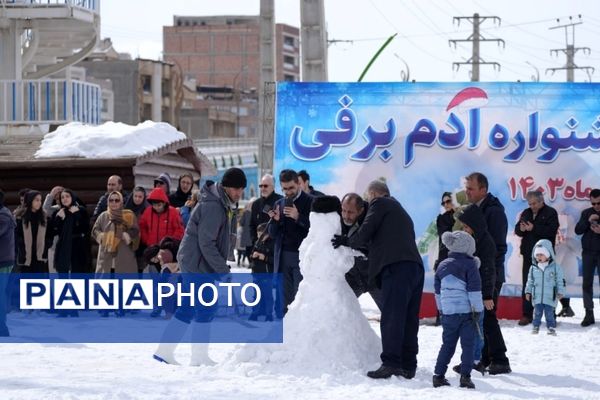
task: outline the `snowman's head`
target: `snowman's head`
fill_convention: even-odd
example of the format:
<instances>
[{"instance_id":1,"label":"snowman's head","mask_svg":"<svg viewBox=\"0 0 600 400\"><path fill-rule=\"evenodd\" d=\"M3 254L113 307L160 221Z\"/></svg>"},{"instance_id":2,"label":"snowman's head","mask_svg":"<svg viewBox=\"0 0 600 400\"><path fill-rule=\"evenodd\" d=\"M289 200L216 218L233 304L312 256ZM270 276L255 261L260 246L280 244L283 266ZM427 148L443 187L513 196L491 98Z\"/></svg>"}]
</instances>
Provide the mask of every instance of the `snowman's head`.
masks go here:
<instances>
[{"instance_id":1,"label":"snowman's head","mask_svg":"<svg viewBox=\"0 0 600 400\"><path fill-rule=\"evenodd\" d=\"M341 205L340 200L335 196L321 196L315 198L313 201L310 216L311 232L324 239L330 240L333 235L340 232Z\"/></svg>"}]
</instances>

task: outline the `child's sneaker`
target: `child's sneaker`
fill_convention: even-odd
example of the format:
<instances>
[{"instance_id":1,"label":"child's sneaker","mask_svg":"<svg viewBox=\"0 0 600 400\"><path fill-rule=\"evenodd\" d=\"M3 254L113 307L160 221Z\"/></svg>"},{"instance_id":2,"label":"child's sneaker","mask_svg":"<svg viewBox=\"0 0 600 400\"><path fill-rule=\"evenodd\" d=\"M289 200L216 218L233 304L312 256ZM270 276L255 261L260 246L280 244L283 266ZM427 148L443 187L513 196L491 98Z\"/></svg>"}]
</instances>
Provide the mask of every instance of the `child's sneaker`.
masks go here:
<instances>
[{"instance_id":1,"label":"child's sneaker","mask_svg":"<svg viewBox=\"0 0 600 400\"><path fill-rule=\"evenodd\" d=\"M539 326L534 326L532 330L532 334L538 334L539 332Z\"/></svg>"},{"instance_id":2,"label":"child's sneaker","mask_svg":"<svg viewBox=\"0 0 600 400\"><path fill-rule=\"evenodd\" d=\"M555 328L548 328L548 330L547 334L550 335L556 336L557 334Z\"/></svg>"}]
</instances>

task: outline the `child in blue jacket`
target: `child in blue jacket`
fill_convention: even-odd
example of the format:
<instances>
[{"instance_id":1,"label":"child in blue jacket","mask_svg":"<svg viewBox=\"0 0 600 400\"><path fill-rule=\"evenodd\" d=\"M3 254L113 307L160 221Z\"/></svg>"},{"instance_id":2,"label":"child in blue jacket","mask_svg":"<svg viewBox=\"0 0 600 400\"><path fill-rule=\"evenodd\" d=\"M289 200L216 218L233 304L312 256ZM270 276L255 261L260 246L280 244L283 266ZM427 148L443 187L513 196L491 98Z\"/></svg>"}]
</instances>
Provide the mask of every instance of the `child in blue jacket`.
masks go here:
<instances>
[{"instance_id":1,"label":"child in blue jacket","mask_svg":"<svg viewBox=\"0 0 600 400\"><path fill-rule=\"evenodd\" d=\"M435 296L437 307L441 314L441 321L443 329L443 343L440 349L434 371L433 382L433 387L447 386L451 385L445 377L449 362L454 354L457 342L460 338L462 348L460 374L460 387L474 389L475 386L471 380L470 374L473 364L475 337L482 334L478 331L479 314L483 311L483 303L481 289L481 280L479 272L480 259L473 256L476 249L475 241L472 236L463 231L442 233L442 242L449 250L448 258L440 263L435 274Z\"/></svg>"},{"instance_id":2,"label":"child in blue jacket","mask_svg":"<svg viewBox=\"0 0 600 400\"><path fill-rule=\"evenodd\" d=\"M550 241L546 239L542 239L537 242L532 252L532 265L529 272L525 292L526 298L534 304L533 334L538 334L541 323L542 314L545 314L546 323L549 335L556 335L556 329L555 308L557 303L565 294L565 287L564 274L562 269L555 261L555 254Z\"/></svg>"}]
</instances>

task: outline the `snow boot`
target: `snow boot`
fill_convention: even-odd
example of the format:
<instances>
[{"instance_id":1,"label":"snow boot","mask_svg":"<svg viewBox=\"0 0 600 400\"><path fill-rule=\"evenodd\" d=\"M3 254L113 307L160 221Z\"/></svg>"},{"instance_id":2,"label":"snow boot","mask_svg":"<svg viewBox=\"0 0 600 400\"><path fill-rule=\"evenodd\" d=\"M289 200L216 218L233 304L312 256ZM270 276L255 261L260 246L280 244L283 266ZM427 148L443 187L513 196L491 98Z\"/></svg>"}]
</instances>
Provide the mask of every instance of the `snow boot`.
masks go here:
<instances>
[{"instance_id":1,"label":"snow boot","mask_svg":"<svg viewBox=\"0 0 600 400\"><path fill-rule=\"evenodd\" d=\"M534 326L532 330L532 334L538 334L539 332L539 326Z\"/></svg>"},{"instance_id":2,"label":"snow boot","mask_svg":"<svg viewBox=\"0 0 600 400\"><path fill-rule=\"evenodd\" d=\"M548 328L548 330L547 334L550 335L556 336L557 334L555 328Z\"/></svg>"},{"instance_id":3,"label":"snow boot","mask_svg":"<svg viewBox=\"0 0 600 400\"><path fill-rule=\"evenodd\" d=\"M460 380L460 385L458 385L462 388L475 389L475 386L471 379L470 375L461 375Z\"/></svg>"},{"instance_id":4,"label":"snow boot","mask_svg":"<svg viewBox=\"0 0 600 400\"><path fill-rule=\"evenodd\" d=\"M442 375L433 375L432 381L434 389L435 388L436 388L444 386L451 386L448 380Z\"/></svg>"},{"instance_id":5,"label":"snow boot","mask_svg":"<svg viewBox=\"0 0 600 400\"><path fill-rule=\"evenodd\" d=\"M583 327L586 327L590 325L595 324L594 314L593 313L593 309L586 309L585 312L585 316L581 323L582 328Z\"/></svg>"},{"instance_id":6,"label":"snow boot","mask_svg":"<svg viewBox=\"0 0 600 400\"><path fill-rule=\"evenodd\" d=\"M210 333L210 327L209 323L200 323L196 322L193 326L192 331L191 356L190 366L213 366L217 364L214 360L211 359L208 353Z\"/></svg>"},{"instance_id":7,"label":"snow boot","mask_svg":"<svg viewBox=\"0 0 600 400\"><path fill-rule=\"evenodd\" d=\"M558 316L563 317L572 317L576 315L570 306L565 306L567 307L563 307L559 313Z\"/></svg>"},{"instance_id":8,"label":"snow boot","mask_svg":"<svg viewBox=\"0 0 600 400\"><path fill-rule=\"evenodd\" d=\"M501 364L491 363L488 369L490 375L494 375L511 373L512 371L508 362L505 364Z\"/></svg>"},{"instance_id":9,"label":"snow boot","mask_svg":"<svg viewBox=\"0 0 600 400\"><path fill-rule=\"evenodd\" d=\"M161 338L161 342L158 347L153 356L154 359L158 361L173 365L180 365L176 360L174 356L174 352L187 330L189 325L175 318L168 324Z\"/></svg>"},{"instance_id":10,"label":"snow boot","mask_svg":"<svg viewBox=\"0 0 600 400\"><path fill-rule=\"evenodd\" d=\"M478 362L473 364L472 369L477 371L481 373L482 375L483 376L487 370L485 365L482 362ZM459 364L452 367L452 370L460 375L461 371L460 372L461 365Z\"/></svg>"},{"instance_id":11,"label":"snow boot","mask_svg":"<svg viewBox=\"0 0 600 400\"><path fill-rule=\"evenodd\" d=\"M381 365L377 370L369 371L367 372L367 376L373 379L385 379L389 378L394 375L395 376L399 376L405 371L401 368L396 368L384 365Z\"/></svg>"}]
</instances>

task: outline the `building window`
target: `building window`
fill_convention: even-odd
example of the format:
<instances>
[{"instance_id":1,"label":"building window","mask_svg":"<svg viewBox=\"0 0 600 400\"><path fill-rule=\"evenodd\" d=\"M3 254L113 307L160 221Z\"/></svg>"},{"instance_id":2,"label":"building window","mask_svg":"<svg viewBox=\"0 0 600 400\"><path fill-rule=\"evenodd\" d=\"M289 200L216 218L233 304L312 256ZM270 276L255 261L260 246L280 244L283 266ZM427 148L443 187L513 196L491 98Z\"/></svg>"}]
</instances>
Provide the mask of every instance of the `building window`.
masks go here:
<instances>
[{"instance_id":1,"label":"building window","mask_svg":"<svg viewBox=\"0 0 600 400\"><path fill-rule=\"evenodd\" d=\"M293 75L288 74L284 74L284 81L292 82L296 81L296 77Z\"/></svg>"},{"instance_id":2,"label":"building window","mask_svg":"<svg viewBox=\"0 0 600 400\"><path fill-rule=\"evenodd\" d=\"M295 57L287 55L284 55L284 60L283 60L285 64L291 64L289 65L295 66Z\"/></svg>"},{"instance_id":3,"label":"building window","mask_svg":"<svg viewBox=\"0 0 600 400\"><path fill-rule=\"evenodd\" d=\"M292 37L288 36L284 36L284 45L292 47L292 48L295 47L295 39Z\"/></svg>"},{"instance_id":4,"label":"building window","mask_svg":"<svg viewBox=\"0 0 600 400\"><path fill-rule=\"evenodd\" d=\"M145 75L146 76L142 76L142 89L144 93L151 93L152 89L152 83L151 85L152 80L151 76Z\"/></svg>"}]
</instances>

